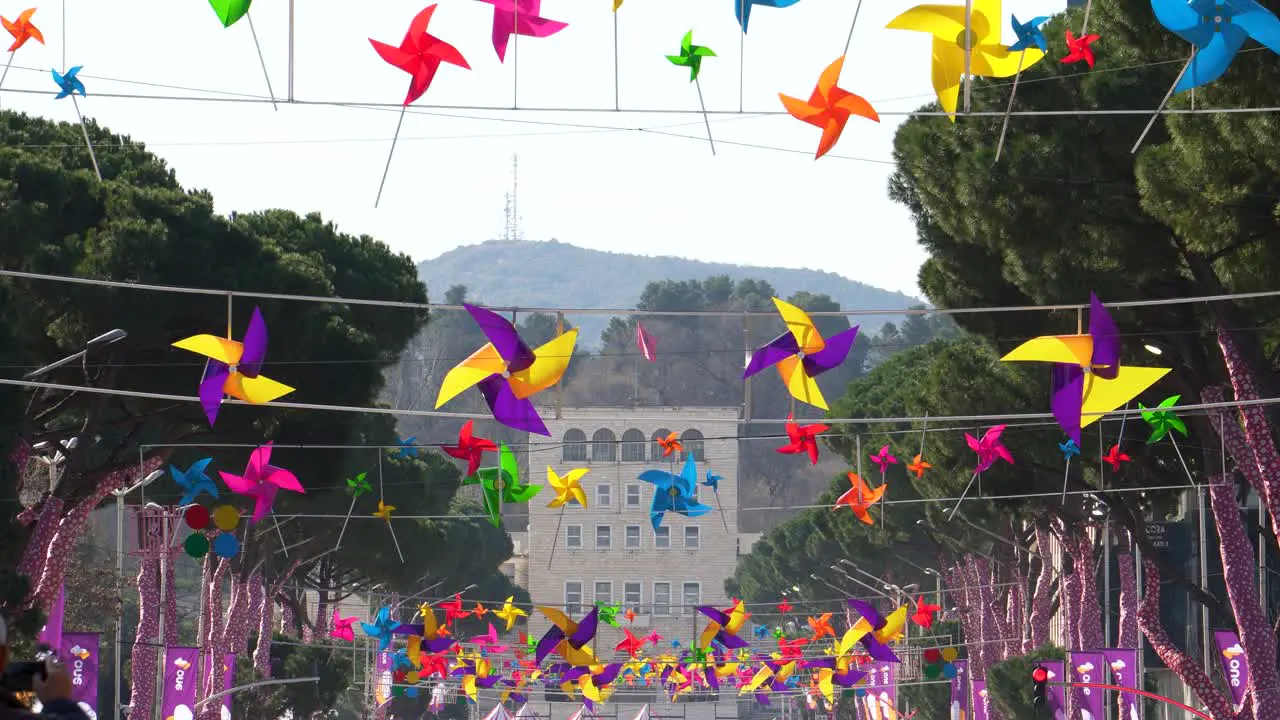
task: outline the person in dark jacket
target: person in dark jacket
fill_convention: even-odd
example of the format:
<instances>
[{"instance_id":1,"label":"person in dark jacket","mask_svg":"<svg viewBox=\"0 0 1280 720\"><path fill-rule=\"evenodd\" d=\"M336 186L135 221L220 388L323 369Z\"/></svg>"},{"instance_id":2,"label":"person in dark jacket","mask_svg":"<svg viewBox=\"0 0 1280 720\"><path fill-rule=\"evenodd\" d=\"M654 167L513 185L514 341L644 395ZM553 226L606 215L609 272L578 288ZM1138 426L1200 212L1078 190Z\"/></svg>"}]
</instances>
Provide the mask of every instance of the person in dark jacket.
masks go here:
<instances>
[{"instance_id":1,"label":"person in dark jacket","mask_svg":"<svg viewBox=\"0 0 1280 720\"><path fill-rule=\"evenodd\" d=\"M34 689L42 706L40 712L32 712L11 692L0 686L0 720L89 720L88 716L76 701L72 699L72 683L70 675L60 663L50 663L46 677L42 679L38 676L34 678ZM0 616L0 669L6 668L10 659L7 635L7 624Z\"/></svg>"}]
</instances>

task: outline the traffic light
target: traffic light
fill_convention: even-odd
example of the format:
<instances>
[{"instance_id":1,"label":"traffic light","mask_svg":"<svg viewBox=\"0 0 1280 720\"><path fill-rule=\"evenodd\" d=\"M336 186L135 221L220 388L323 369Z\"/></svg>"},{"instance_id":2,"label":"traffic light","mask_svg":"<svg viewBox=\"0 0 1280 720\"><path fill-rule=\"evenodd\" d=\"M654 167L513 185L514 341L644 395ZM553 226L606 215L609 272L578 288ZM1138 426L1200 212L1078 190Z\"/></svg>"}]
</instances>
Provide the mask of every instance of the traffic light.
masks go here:
<instances>
[{"instance_id":1,"label":"traffic light","mask_svg":"<svg viewBox=\"0 0 1280 720\"><path fill-rule=\"evenodd\" d=\"M1048 671L1042 666L1036 666L1032 672L1032 679L1034 684L1033 691L1033 707L1039 708L1047 706L1047 683L1049 676Z\"/></svg>"}]
</instances>

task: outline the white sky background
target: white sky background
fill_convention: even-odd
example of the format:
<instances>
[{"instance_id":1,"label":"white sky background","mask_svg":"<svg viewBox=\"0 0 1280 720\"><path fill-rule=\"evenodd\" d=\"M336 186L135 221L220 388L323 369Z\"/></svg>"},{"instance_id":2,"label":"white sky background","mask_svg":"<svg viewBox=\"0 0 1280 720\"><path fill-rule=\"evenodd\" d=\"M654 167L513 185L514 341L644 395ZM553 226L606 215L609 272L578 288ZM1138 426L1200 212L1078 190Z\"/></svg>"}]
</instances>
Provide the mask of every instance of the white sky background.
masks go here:
<instances>
[{"instance_id":1,"label":"white sky background","mask_svg":"<svg viewBox=\"0 0 1280 720\"><path fill-rule=\"evenodd\" d=\"M777 92L808 98L820 73L844 48L856 0L804 0L789 8L755 7L745 45L745 111L775 113L764 117L711 116L716 139L801 151L789 152L719 144L712 157L688 70L668 64L686 30L720 56L705 60L700 81L709 110L739 110L739 32L731 0L628 0L618 14L620 104L623 109L673 111L614 113L614 17L610 0L543 0L542 16L570 23L555 37L512 40L503 66L491 45L492 6L472 0L441 0L429 30L462 51L473 70L443 65L432 87L406 117L379 210L373 204L399 110L380 109L234 103L105 98L96 93L264 97L267 88L246 19L225 30L204 0L66 0L66 64L79 65L90 97L79 100L83 111L114 131L143 142L174 166L183 185L211 190L221 213L279 207L321 213L346 232L371 235L420 260L501 235L513 152L520 155L519 209L526 238L558 240L595 249L746 264L822 269L893 290L917 294L916 272L924 257L906 210L886 198L892 138L901 116L884 116L880 124L852 117L838 145L823 160L813 160L821 130L783 114ZM410 78L375 55L367 37L397 45L425 0L378 0L366 3L296 0L294 98L301 101L399 104ZM884 29L884 25L916 0L864 0L840 86L870 100L880 112L912 110L931 99L929 35ZM45 0L33 18L49 45L30 42L18 52L4 87L49 94L4 93L2 107L75 122L72 104L52 99L56 89L47 69L62 66L62 2ZM277 98L285 98L288 84L287 0L258 0L251 12ZM1017 0L1004 5L1005 42L1013 42L1008 13L1024 18L1061 11L1063 0ZM592 132L541 123L661 129L696 138L682 139L632 131ZM608 110L604 112L510 111L517 63L520 107ZM430 105L506 108L486 110L431 110ZM7 3L1 12L12 19L26 4Z\"/></svg>"}]
</instances>

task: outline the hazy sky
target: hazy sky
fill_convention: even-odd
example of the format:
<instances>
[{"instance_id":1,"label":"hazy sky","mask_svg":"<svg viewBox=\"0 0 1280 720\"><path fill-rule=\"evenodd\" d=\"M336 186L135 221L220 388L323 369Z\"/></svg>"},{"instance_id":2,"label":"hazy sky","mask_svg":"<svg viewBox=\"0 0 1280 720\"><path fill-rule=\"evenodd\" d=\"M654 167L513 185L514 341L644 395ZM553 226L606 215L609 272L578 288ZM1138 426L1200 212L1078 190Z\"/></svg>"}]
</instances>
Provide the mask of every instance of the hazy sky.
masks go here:
<instances>
[{"instance_id":1,"label":"hazy sky","mask_svg":"<svg viewBox=\"0 0 1280 720\"><path fill-rule=\"evenodd\" d=\"M211 190L221 213L277 207L321 212L347 232L370 234L418 260L501 235L513 153L520 157L519 207L525 236L605 250L682 256L701 260L822 269L916 295L916 272L923 256L906 210L887 199L892 137L901 115L886 115L880 124L853 117L833 153L814 162L820 130L783 114L777 92L807 98L822 70L842 53L854 13L855 0L804 0L788 9L755 7L746 41L741 116L739 110L740 33L730 0L628 0L617 15L619 112L615 112L614 21L610 0L543 0L542 15L570 25L551 38L519 38L501 65L491 43L492 6L473 0L441 0L430 30L462 51L473 70L443 66L431 89L406 115L380 209L372 207L400 110L396 107L334 107L335 103L399 105L409 77L374 54L367 37L397 45L424 0L382 0L366 3L302 0L296 2L294 99L323 105L224 102L110 98L98 93L201 98L265 98L268 90L247 20L225 30L204 0L66 0L65 43L61 2L47 0L34 16L49 45L30 43L19 51L3 87L44 94L4 93L3 107L75 122L71 101L55 101L49 67L80 64L89 94L80 109L115 131L145 143L174 167L183 185ZM841 86L872 101L881 113L910 111L931 99L929 36L883 28L915 0L864 0ZM277 99L288 92L288 13L286 0L259 0L251 12ZM706 61L700 79L719 153L713 158L689 73L665 60L691 27L696 42L719 53ZM1063 1L1020 0L1004 5L1005 42L1013 41L1006 17L1060 11ZM572 109L568 112L511 109L518 74L519 108ZM687 139L642 132L640 128L691 136ZM10 19L25 5L4 9ZM431 109L432 105L486 109ZM775 148L733 146L727 141Z\"/></svg>"}]
</instances>

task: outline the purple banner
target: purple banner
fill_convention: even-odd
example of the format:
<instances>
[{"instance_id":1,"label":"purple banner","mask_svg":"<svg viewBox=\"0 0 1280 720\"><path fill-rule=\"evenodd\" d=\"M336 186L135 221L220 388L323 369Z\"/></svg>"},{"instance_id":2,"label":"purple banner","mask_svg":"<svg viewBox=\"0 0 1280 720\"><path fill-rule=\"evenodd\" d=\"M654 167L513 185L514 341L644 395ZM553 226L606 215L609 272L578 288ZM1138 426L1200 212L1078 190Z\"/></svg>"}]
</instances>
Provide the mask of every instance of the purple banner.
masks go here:
<instances>
[{"instance_id":1,"label":"purple banner","mask_svg":"<svg viewBox=\"0 0 1280 720\"><path fill-rule=\"evenodd\" d=\"M987 720L988 716L988 709L987 704L988 698L988 694L984 680L975 680L971 680L973 700L973 720Z\"/></svg>"},{"instance_id":2,"label":"purple banner","mask_svg":"<svg viewBox=\"0 0 1280 720\"><path fill-rule=\"evenodd\" d=\"M77 702L90 718L96 718L98 710L98 688L100 653L100 633L63 633L57 651L59 660L64 663L72 678L72 690L71 699Z\"/></svg>"},{"instance_id":3,"label":"purple banner","mask_svg":"<svg viewBox=\"0 0 1280 720\"><path fill-rule=\"evenodd\" d=\"M1250 675L1248 663L1236 633L1228 630L1215 630L1213 634L1215 643L1217 647L1224 674L1234 702L1237 708L1244 702Z\"/></svg>"},{"instance_id":4,"label":"purple banner","mask_svg":"<svg viewBox=\"0 0 1280 720\"><path fill-rule=\"evenodd\" d=\"M168 647L165 652L164 669L164 684L162 688L162 719L189 720L194 717L194 706L196 699L197 662L199 655L199 649L190 647Z\"/></svg>"},{"instance_id":5,"label":"purple banner","mask_svg":"<svg viewBox=\"0 0 1280 720\"><path fill-rule=\"evenodd\" d=\"M950 720L968 720L969 681L967 665L967 660L957 659L951 662L956 670L956 674L951 680Z\"/></svg>"},{"instance_id":6,"label":"purple banner","mask_svg":"<svg viewBox=\"0 0 1280 720\"><path fill-rule=\"evenodd\" d=\"M65 586L60 590L56 600L49 613L46 624L40 632L37 642L46 645L56 652L61 650L64 620L65 600Z\"/></svg>"},{"instance_id":7,"label":"purple banner","mask_svg":"<svg viewBox=\"0 0 1280 720\"><path fill-rule=\"evenodd\" d=\"M1065 663L1061 661L1042 661L1038 663L1048 671L1047 706L1051 720L1067 720L1067 708L1065 686L1059 683L1066 683Z\"/></svg>"},{"instance_id":8,"label":"purple banner","mask_svg":"<svg viewBox=\"0 0 1280 720\"><path fill-rule=\"evenodd\" d=\"M224 683L223 691L231 690L235 685L235 678L236 656L233 652L225 655L223 663ZM221 720L231 720L231 709L232 695L228 694L221 698L222 705Z\"/></svg>"},{"instance_id":9,"label":"purple banner","mask_svg":"<svg viewBox=\"0 0 1280 720\"><path fill-rule=\"evenodd\" d=\"M393 680L393 669L394 665L391 652L386 651L376 653L374 685L374 695L375 705L379 707L386 705L391 700Z\"/></svg>"},{"instance_id":10,"label":"purple banner","mask_svg":"<svg viewBox=\"0 0 1280 720\"><path fill-rule=\"evenodd\" d=\"M897 710L896 663L879 663L871 669L866 681L866 694L863 699L865 703L866 715L869 720L897 720Z\"/></svg>"},{"instance_id":11,"label":"purple banner","mask_svg":"<svg viewBox=\"0 0 1280 720\"><path fill-rule=\"evenodd\" d=\"M1110 671L1111 684L1128 688L1138 689L1138 651L1134 649L1105 649L1101 651L1106 660ZM1117 692L1119 707L1118 720L1140 720L1142 713L1142 702L1137 696L1127 693Z\"/></svg>"},{"instance_id":12,"label":"purple banner","mask_svg":"<svg viewBox=\"0 0 1280 720\"><path fill-rule=\"evenodd\" d=\"M1068 653L1072 682L1098 684L1106 684L1106 659L1101 652L1072 651ZM1105 691L1097 688L1076 688L1073 697L1079 704L1077 711L1081 720L1106 720L1105 704Z\"/></svg>"}]
</instances>

